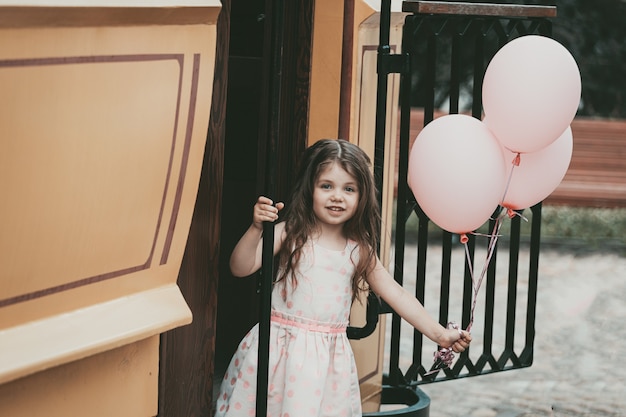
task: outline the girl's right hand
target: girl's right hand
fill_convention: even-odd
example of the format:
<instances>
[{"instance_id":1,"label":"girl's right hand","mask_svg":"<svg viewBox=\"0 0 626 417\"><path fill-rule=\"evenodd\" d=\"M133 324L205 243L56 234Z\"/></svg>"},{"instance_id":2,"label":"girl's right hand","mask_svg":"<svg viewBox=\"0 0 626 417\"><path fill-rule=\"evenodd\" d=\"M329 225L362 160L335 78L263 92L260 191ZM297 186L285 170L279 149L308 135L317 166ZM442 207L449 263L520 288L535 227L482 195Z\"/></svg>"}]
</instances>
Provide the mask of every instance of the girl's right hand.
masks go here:
<instances>
[{"instance_id":1,"label":"girl's right hand","mask_svg":"<svg viewBox=\"0 0 626 417\"><path fill-rule=\"evenodd\" d=\"M278 218L278 212L284 208L284 203L279 202L274 205L272 200L264 196L260 196L257 201L254 207L253 214L253 225L259 229L262 229L262 225L264 221L275 222Z\"/></svg>"},{"instance_id":2,"label":"girl's right hand","mask_svg":"<svg viewBox=\"0 0 626 417\"><path fill-rule=\"evenodd\" d=\"M446 329L446 333L444 337L446 339L446 347L450 347L454 352L459 353L465 351L469 346L472 340L471 334L464 330L450 329Z\"/></svg>"}]
</instances>

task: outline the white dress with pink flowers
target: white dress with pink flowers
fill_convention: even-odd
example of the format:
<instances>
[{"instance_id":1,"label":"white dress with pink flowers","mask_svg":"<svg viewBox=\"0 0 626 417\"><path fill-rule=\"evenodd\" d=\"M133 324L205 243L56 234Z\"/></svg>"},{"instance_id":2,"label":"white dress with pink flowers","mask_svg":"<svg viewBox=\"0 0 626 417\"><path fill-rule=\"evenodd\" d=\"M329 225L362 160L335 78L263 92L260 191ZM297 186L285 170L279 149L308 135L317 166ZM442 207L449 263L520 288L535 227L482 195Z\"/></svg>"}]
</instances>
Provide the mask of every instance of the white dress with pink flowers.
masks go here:
<instances>
[{"instance_id":1,"label":"white dress with pink flowers","mask_svg":"<svg viewBox=\"0 0 626 417\"><path fill-rule=\"evenodd\" d=\"M342 252L326 249L316 244L307 245L301 259L296 288L287 279L275 285L272 296L272 315L271 319L267 415L273 417L361 417L359 384L353 353L346 334L352 300L351 277L354 270L354 264L350 257L357 259L354 242L350 242ZM225 374L216 403L216 417L254 416L256 409L256 373L258 357L258 323L242 340Z\"/></svg>"}]
</instances>

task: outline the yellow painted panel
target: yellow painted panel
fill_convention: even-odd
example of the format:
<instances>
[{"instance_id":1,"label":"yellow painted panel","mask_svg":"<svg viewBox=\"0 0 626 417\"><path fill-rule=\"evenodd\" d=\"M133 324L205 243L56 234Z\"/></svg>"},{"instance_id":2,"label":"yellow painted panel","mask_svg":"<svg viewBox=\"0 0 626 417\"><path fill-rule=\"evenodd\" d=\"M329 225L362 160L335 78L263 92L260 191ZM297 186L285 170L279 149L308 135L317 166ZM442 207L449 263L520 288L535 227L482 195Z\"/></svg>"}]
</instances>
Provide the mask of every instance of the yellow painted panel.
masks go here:
<instances>
[{"instance_id":1,"label":"yellow painted panel","mask_svg":"<svg viewBox=\"0 0 626 417\"><path fill-rule=\"evenodd\" d=\"M0 330L0 384L10 381L65 363L77 360L152 336L191 322L192 314L177 285L170 285L134 294L84 308Z\"/></svg>"},{"instance_id":2,"label":"yellow painted panel","mask_svg":"<svg viewBox=\"0 0 626 417\"><path fill-rule=\"evenodd\" d=\"M337 138L339 127L342 51L343 39L343 2L334 0L316 0L315 5L313 27L312 61L311 66L308 129L308 143L312 144L323 138Z\"/></svg>"},{"instance_id":3,"label":"yellow painted panel","mask_svg":"<svg viewBox=\"0 0 626 417\"><path fill-rule=\"evenodd\" d=\"M196 200L208 128L215 61L217 0L194 0L193 10L184 10L180 1L161 8L163 1L143 2L141 10L121 6L89 8L75 1L66 9L51 1L40 0L35 8L0 2L0 214L0 350L5 349L0 362L0 416L153 416L157 414L159 334L190 322L192 316L176 284Z\"/></svg>"},{"instance_id":4,"label":"yellow painted panel","mask_svg":"<svg viewBox=\"0 0 626 417\"><path fill-rule=\"evenodd\" d=\"M0 329L177 281L197 192L207 133L215 55L216 28L210 25L175 25L160 26L0 28L0 126L0 200L12 203L0 205L0 280Z\"/></svg>"},{"instance_id":5,"label":"yellow painted panel","mask_svg":"<svg viewBox=\"0 0 626 417\"><path fill-rule=\"evenodd\" d=\"M10 150L0 153L0 186L4 200L12 203L0 205L0 218L20 220L3 223L3 235L0 241L0 263L3 273L12 278L0 285L0 300L42 288L70 283L79 279L141 265L151 261L155 236L158 229L167 182L171 150L176 142L175 132L181 67L179 60L172 58L159 60L84 63L76 62L61 64L54 59L40 64L0 67L0 79L6 104L0 111L0 124L3 128L3 147ZM99 100L77 99L79 94L85 97L107 97L108 105L104 106ZM150 102L162 104L147 107Z\"/></svg>"},{"instance_id":6,"label":"yellow painted panel","mask_svg":"<svg viewBox=\"0 0 626 417\"><path fill-rule=\"evenodd\" d=\"M0 386L0 416L23 417L43 416L50 417L87 416L92 417L145 417L157 415L159 341L159 337L156 336L81 360L47 370Z\"/></svg>"}]
</instances>

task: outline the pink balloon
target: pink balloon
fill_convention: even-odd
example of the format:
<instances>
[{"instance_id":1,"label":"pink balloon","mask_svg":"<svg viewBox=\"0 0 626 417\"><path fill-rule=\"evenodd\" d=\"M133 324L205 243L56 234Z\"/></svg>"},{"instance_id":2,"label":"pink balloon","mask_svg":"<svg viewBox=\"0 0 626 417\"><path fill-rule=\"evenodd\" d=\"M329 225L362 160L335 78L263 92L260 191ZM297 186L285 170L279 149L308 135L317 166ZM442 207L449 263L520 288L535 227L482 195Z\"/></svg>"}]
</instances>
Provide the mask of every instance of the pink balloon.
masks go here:
<instances>
[{"instance_id":1,"label":"pink balloon","mask_svg":"<svg viewBox=\"0 0 626 417\"><path fill-rule=\"evenodd\" d=\"M577 111L581 94L581 81L579 69L574 59L567 49L556 41L546 37L534 35L527 35L515 39L503 46L495 55L487 67L483 83L482 93L485 116L489 118L488 125L494 134L505 147L516 152L534 152L548 145L557 139L571 123Z\"/></svg>"},{"instance_id":2,"label":"pink balloon","mask_svg":"<svg viewBox=\"0 0 626 417\"><path fill-rule=\"evenodd\" d=\"M420 132L411 148L408 171L408 183L419 205L433 222L443 229L453 233L464 234L475 230L488 220L500 203L505 182L505 165L500 144L490 131L481 121L466 115L455 114L443 116L432 121Z\"/></svg>"},{"instance_id":3,"label":"pink balloon","mask_svg":"<svg viewBox=\"0 0 626 417\"><path fill-rule=\"evenodd\" d=\"M504 160L509 170L510 182L506 188L502 206L515 210L530 207L548 197L557 187L565 176L571 160L573 149L573 139L571 127L568 127L558 139L546 147L536 152L521 154L518 167L512 164L518 154L503 148Z\"/></svg>"}]
</instances>

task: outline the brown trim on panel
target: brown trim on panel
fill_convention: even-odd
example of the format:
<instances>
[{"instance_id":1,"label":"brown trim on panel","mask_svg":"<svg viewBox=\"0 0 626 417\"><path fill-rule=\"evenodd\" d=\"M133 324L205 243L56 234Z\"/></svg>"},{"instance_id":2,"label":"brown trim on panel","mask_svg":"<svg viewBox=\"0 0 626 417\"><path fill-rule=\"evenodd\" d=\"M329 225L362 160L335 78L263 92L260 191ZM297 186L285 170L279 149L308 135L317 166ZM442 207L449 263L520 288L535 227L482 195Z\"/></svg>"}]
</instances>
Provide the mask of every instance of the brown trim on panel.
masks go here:
<instances>
[{"instance_id":1,"label":"brown trim on panel","mask_svg":"<svg viewBox=\"0 0 626 417\"><path fill-rule=\"evenodd\" d=\"M74 7L17 6L2 7L0 15L0 28L51 27L115 27L153 25L176 25L215 24L220 12L220 7Z\"/></svg>"},{"instance_id":2,"label":"brown trim on panel","mask_svg":"<svg viewBox=\"0 0 626 417\"><path fill-rule=\"evenodd\" d=\"M174 126L172 137L172 145L168 170L164 187L164 191L151 249L146 262L142 264L81 279L67 283L0 300L0 308L84 286L147 269L150 267L154 253L163 215L168 186L171 174L171 169L174 152L180 108L180 104L184 58L183 54L141 54L137 55L112 55L65 57L35 58L9 60L0 60L0 69L5 68L58 65L93 63L143 62L150 61L176 60L179 64L179 70L178 93ZM191 95L195 97L196 92L192 90ZM197 88L197 85L192 85L192 88Z\"/></svg>"},{"instance_id":3,"label":"brown trim on panel","mask_svg":"<svg viewBox=\"0 0 626 417\"><path fill-rule=\"evenodd\" d=\"M167 263L168 258L171 247L173 236L180 207L186 174L193 132L199 75L200 59L200 54L194 54L193 71L190 92L190 97L184 147L175 198L163 252L160 261L160 265Z\"/></svg>"},{"instance_id":4,"label":"brown trim on panel","mask_svg":"<svg viewBox=\"0 0 626 417\"><path fill-rule=\"evenodd\" d=\"M0 68L5 67L39 66L54 65L81 64L88 63L106 63L156 61L171 60L175 60L182 64L184 58L184 54L135 54L131 55L106 55L84 56L53 57L0 60Z\"/></svg>"},{"instance_id":5,"label":"brown trim on panel","mask_svg":"<svg viewBox=\"0 0 626 417\"><path fill-rule=\"evenodd\" d=\"M338 138L349 140L351 112L352 76L353 62L355 5L354 5L355 0L344 0L343 26L342 55L340 90L340 101L338 131Z\"/></svg>"},{"instance_id":6,"label":"brown trim on panel","mask_svg":"<svg viewBox=\"0 0 626 417\"><path fill-rule=\"evenodd\" d=\"M148 268L150 262L149 260L142 265L132 267L99 275L48 288L17 296L11 297L0 301L0 308L15 304L22 302L28 301L79 287L107 280L113 278L124 275L140 271Z\"/></svg>"},{"instance_id":7,"label":"brown trim on panel","mask_svg":"<svg viewBox=\"0 0 626 417\"><path fill-rule=\"evenodd\" d=\"M180 64L179 81L179 86L176 105L176 113L172 135L172 143L165 182L164 187L161 207L158 219L155 237L153 242L153 246L150 257L151 259L154 252L154 247L155 247L163 216L164 207L170 182L176 145L176 140L178 129L181 101L183 76L184 60L181 60ZM169 247L167 247L167 240L165 246L169 252ZM176 200L173 206L176 207ZM192 90L191 95L195 94Z\"/></svg>"}]
</instances>

